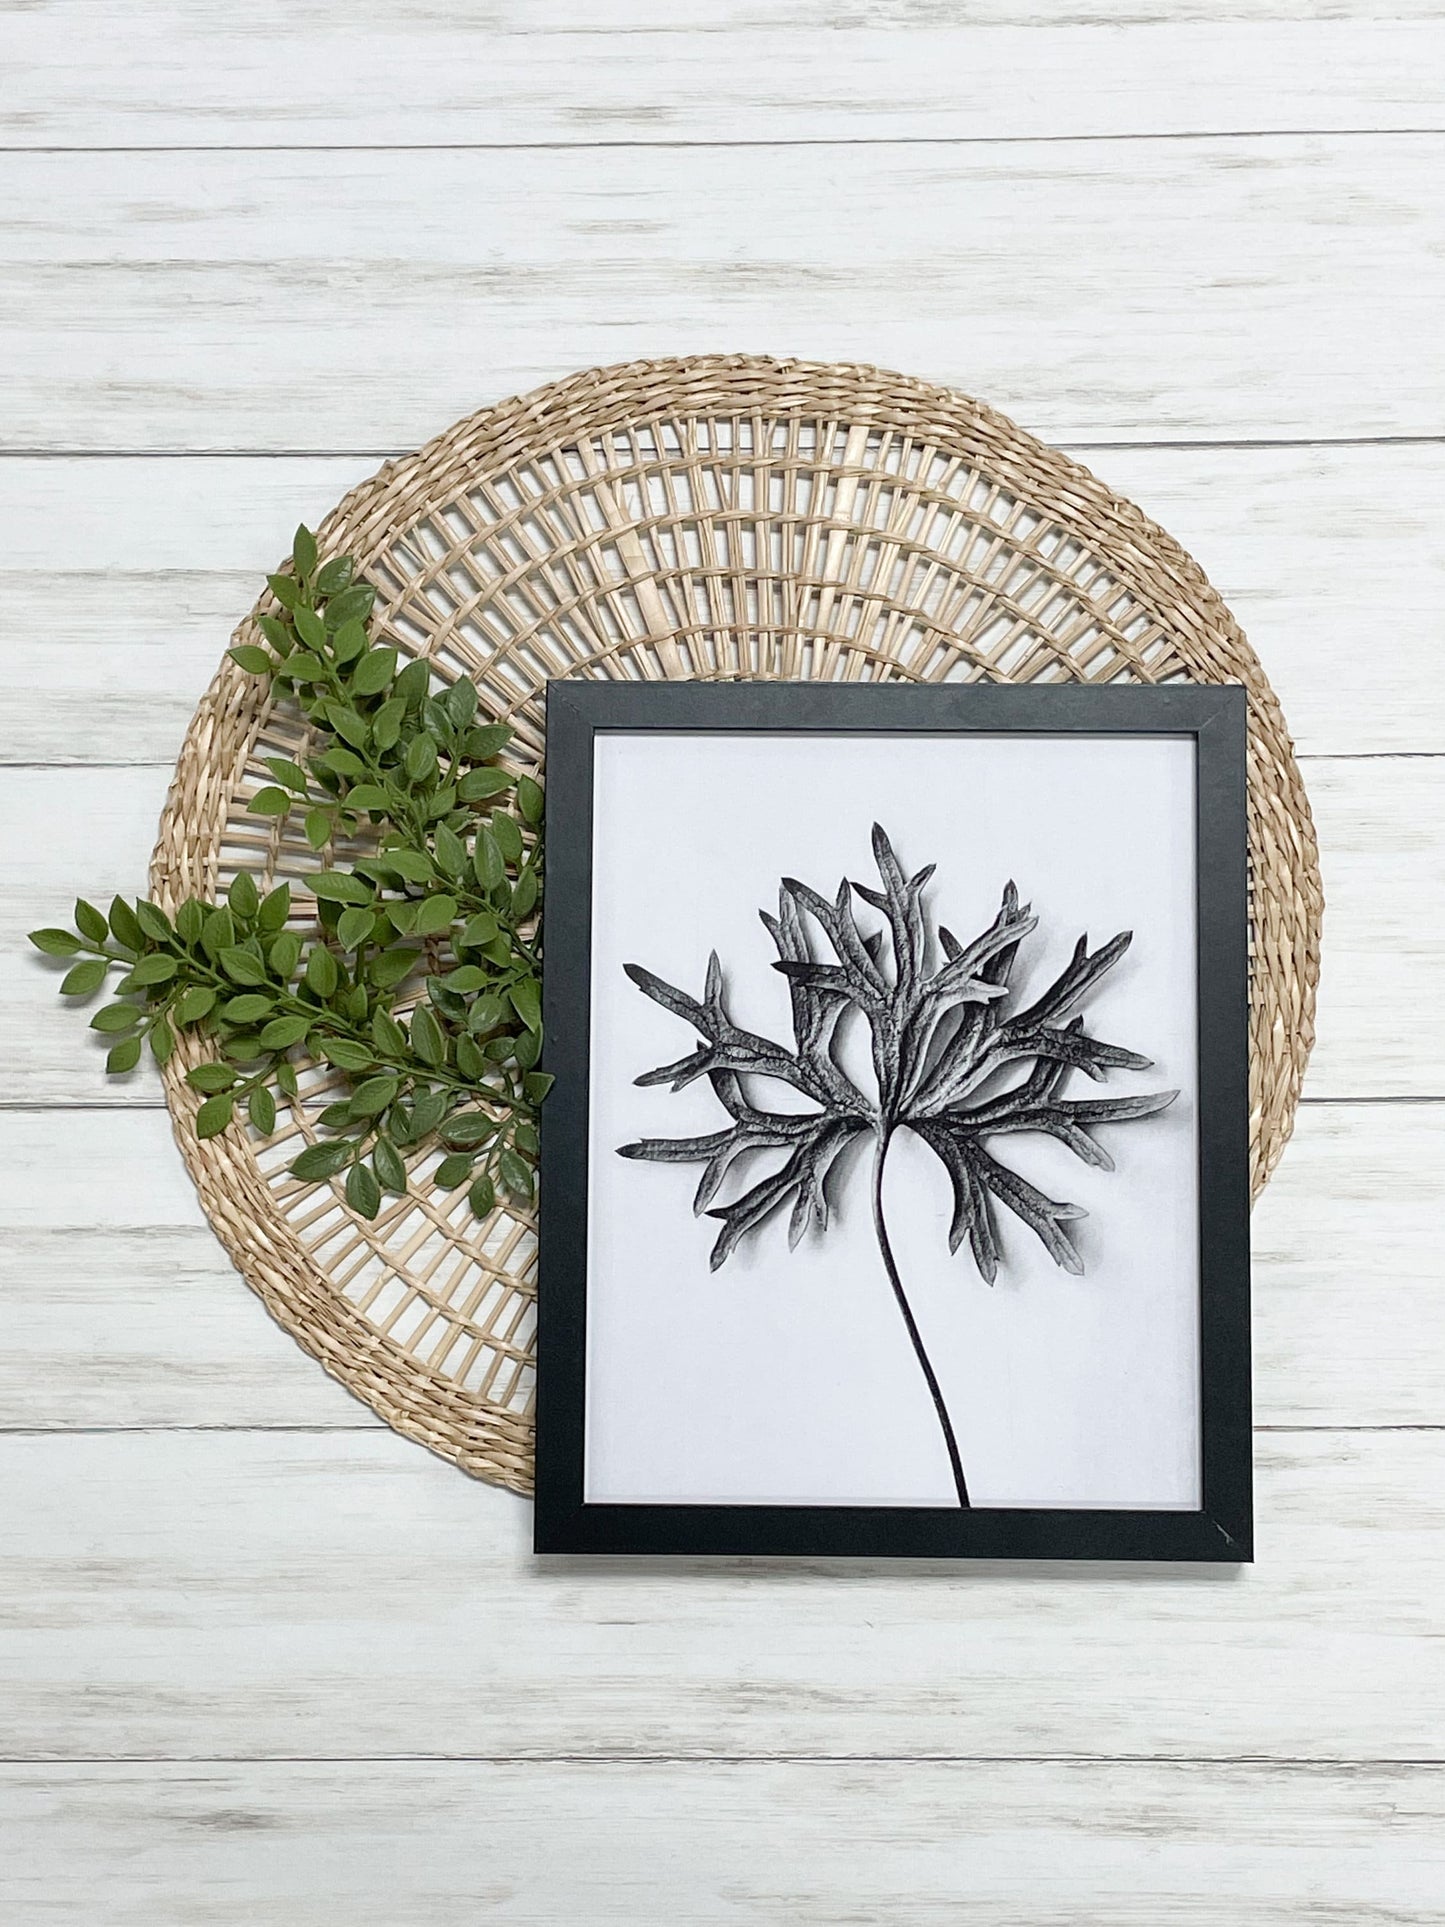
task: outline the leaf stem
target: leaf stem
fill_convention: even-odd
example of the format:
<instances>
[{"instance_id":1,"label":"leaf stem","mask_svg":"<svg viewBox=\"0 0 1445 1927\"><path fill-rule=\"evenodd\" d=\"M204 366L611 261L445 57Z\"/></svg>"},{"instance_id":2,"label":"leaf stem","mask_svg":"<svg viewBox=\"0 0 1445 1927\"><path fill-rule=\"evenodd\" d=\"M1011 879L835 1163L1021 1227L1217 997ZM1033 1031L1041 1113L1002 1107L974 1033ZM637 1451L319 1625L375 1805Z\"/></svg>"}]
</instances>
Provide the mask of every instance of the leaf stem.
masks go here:
<instances>
[{"instance_id":1,"label":"leaf stem","mask_svg":"<svg viewBox=\"0 0 1445 1927\"><path fill-rule=\"evenodd\" d=\"M970 1501L959 1449L944 1399L899 1275L887 1231L883 1208L883 1172L893 1128L885 1125L879 1132L873 1172L872 1196L875 1231L886 1271L917 1360L926 1381L944 1439L960 1508L970 1508Z\"/></svg>"}]
</instances>

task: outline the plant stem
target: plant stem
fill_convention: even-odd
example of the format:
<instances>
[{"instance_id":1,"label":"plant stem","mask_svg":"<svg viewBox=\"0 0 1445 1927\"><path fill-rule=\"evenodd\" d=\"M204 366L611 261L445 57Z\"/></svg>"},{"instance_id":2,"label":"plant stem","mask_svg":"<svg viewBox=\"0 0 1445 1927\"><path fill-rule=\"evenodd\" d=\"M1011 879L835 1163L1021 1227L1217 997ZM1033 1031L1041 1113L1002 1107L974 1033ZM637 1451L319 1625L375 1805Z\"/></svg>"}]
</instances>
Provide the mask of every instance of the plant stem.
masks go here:
<instances>
[{"instance_id":1,"label":"plant stem","mask_svg":"<svg viewBox=\"0 0 1445 1927\"><path fill-rule=\"evenodd\" d=\"M891 1126L886 1123L880 1127L874 1164L872 1193L874 1222L879 1247L894 1295L904 1321L914 1352L927 1384L944 1439L960 1508L971 1507L958 1445L943 1396L901 1281L888 1236L883 1209L882 1185L884 1166L892 1134Z\"/></svg>"}]
</instances>

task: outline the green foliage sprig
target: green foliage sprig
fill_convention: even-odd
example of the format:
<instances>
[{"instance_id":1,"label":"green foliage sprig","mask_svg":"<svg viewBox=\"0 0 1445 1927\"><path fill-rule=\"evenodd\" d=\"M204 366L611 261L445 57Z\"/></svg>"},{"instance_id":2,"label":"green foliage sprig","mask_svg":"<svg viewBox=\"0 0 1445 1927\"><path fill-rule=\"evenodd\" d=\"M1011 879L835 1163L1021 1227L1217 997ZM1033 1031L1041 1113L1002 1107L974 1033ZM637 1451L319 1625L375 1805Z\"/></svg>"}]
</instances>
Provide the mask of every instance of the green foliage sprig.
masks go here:
<instances>
[{"instance_id":1,"label":"green foliage sprig","mask_svg":"<svg viewBox=\"0 0 1445 1927\"><path fill-rule=\"evenodd\" d=\"M113 1040L105 1066L114 1075L133 1070L145 1046L164 1065L183 1031L213 1039L217 1055L186 1073L203 1098L195 1124L201 1139L219 1135L243 1112L256 1132L271 1135L280 1103L300 1104L298 1058L323 1059L342 1075L346 1090L314 1119L323 1132L289 1167L302 1180L345 1176L346 1199L361 1216L375 1218L384 1194L407 1190L406 1148L436 1146L444 1152L433 1179L448 1192L466 1183L473 1211L488 1214L500 1193L530 1197L538 1142L536 1115L551 1079L537 1069L542 1040L538 914L543 878L542 789L497 762L513 732L480 717L477 688L465 679L434 690L429 665L369 638L374 592L344 555L319 563L315 538L304 526L296 532L291 571L267 578L280 613L259 618L266 645L238 644L230 656L299 706L314 745L302 762L268 756L269 783L249 803L252 814L277 819L297 814L313 851L358 840L362 854L297 877L316 900L297 929L288 882L262 895L251 872L237 873L222 903L188 899L171 919L153 901L114 899L108 913L79 900L73 929L37 929L30 941L47 956L75 959L59 987L64 997L89 1000L109 982L115 999L95 1010L90 1027Z\"/></svg>"}]
</instances>

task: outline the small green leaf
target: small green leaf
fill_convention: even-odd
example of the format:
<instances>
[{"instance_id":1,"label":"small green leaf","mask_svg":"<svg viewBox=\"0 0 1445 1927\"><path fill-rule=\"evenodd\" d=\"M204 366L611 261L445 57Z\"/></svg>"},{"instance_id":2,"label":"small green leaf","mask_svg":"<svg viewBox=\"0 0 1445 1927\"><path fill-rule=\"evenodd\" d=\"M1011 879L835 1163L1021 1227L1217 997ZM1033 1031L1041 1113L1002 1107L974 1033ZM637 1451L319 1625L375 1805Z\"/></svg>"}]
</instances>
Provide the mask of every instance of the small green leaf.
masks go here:
<instances>
[{"instance_id":1,"label":"small green leaf","mask_svg":"<svg viewBox=\"0 0 1445 1927\"><path fill-rule=\"evenodd\" d=\"M307 795L310 787L308 775L293 761L277 757L265 757L264 761L267 768L280 785L302 797Z\"/></svg>"},{"instance_id":2,"label":"small green leaf","mask_svg":"<svg viewBox=\"0 0 1445 1927\"><path fill-rule=\"evenodd\" d=\"M514 732L510 726L502 724L490 724L471 729L467 732L463 741L463 752L469 759L479 762L485 761L499 753L512 739Z\"/></svg>"},{"instance_id":3,"label":"small green leaf","mask_svg":"<svg viewBox=\"0 0 1445 1927\"><path fill-rule=\"evenodd\" d=\"M481 768L468 771L460 780L457 787L459 800L465 803L481 802L508 789L513 779L503 770L491 768Z\"/></svg>"},{"instance_id":4,"label":"small green leaf","mask_svg":"<svg viewBox=\"0 0 1445 1927\"><path fill-rule=\"evenodd\" d=\"M512 916L519 922L526 918L536 905L539 889L536 871L530 867L522 869L512 893Z\"/></svg>"},{"instance_id":5,"label":"small green leaf","mask_svg":"<svg viewBox=\"0 0 1445 1927\"><path fill-rule=\"evenodd\" d=\"M84 899L76 899L74 918L79 933L88 941L95 944L103 944L110 933L106 918L100 911Z\"/></svg>"},{"instance_id":6,"label":"small green leaf","mask_svg":"<svg viewBox=\"0 0 1445 1927\"><path fill-rule=\"evenodd\" d=\"M491 827L501 854L508 863L515 863L520 860L523 849L523 840L520 829L514 817L507 814L498 814L491 819Z\"/></svg>"},{"instance_id":7,"label":"small green leaf","mask_svg":"<svg viewBox=\"0 0 1445 1927\"><path fill-rule=\"evenodd\" d=\"M30 932L28 941L44 954L59 957L75 955L82 949L81 940L71 932L55 927L50 927Z\"/></svg>"},{"instance_id":8,"label":"small green leaf","mask_svg":"<svg viewBox=\"0 0 1445 1927\"><path fill-rule=\"evenodd\" d=\"M201 1106L196 1116L195 1127L197 1138L204 1140L213 1137L225 1130L232 1120L234 1109L234 1099L226 1092L208 1098Z\"/></svg>"},{"instance_id":9,"label":"small green leaf","mask_svg":"<svg viewBox=\"0 0 1445 1927\"><path fill-rule=\"evenodd\" d=\"M471 1155L455 1153L442 1159L434 1172L433 1181L439 1188L450 1191L466 1183L470 1177L475 1162Z\"/></svg>"},{"instance_id":10,"label":"small green leaf","mask_svg":"<svg viewBox=\"0 0 1445 1927\"><path fill-rule=\"evenodd\" d=\"M489 890L505 880L505 865L497 839L492 829L484 824L478 829L473 850L473 868L478 881L483 888Z\"/></svg>"},{"instance_id":11,"label":"small green leaf","mask_svg":"<svg viewBox=\"0 0 1445 1927\"><path fill-rule=\"evenodd\" d=\"M202 1092L211 1094L231 1089L238 1080L238 1075L229 1065L213 1062L209 1062L194 1067L186 1073L186 1083Z\"/></svg>"},{"instance_id":12,"label":"small green leaf","mask_svg":"<svg viewBox=\"0 0 1445 1927\"><path fill-rule=\"evenodd\" d=\"M259 907L259 895L254 879L249 872L242 870L234 877L227 891L227 901L235 916L244 922L254 917Z\"/></svg>"},{"instance_id":13,"label":"small green leaf","mask_svg":"<svg viewBox=\"0 0 1445 1927\"><path fill-rule=\"evenodd\" d=\"M258 1085L252 1089L248 1099L247 1108L250 1123L262 1136L270 1136L276 1128L276 1104L270 1092L264 1085Z\"/></svg>"},{"instance_id":14,"label":"small green leaf","mask_svg":"<svg viewBox=\"0 0 1445 1927\"><path fill-rule=\"evenodd\" d=\"M176 917L176 932L188 946L194 946L200 939L206 921L206 907L198 898L190 897L181 904Z\"/></svg>"},{"instance_id":15,"label":"small green leaf","mask_svg":"<svg viewBox=\"0 0 1445 1927\"><path fill-rule=\"evenodd\" d=\"M457 913L457 901L452 895L438 894L423 899L417 909L413 929L416 936L425 937L435 935L449 928Z\"/></svg>"},{"instance_id":16,"label":"small green leaf","mask_svg":"<svg viewBox=\"0 0 1445 1927\"><path fill-rule=\"evenodd\" d=\"M536 826L542 819L544 808L544 796L541 786L531 777L524 775L518 779L518 806L527 825Z\"/></svg>"},{"instance_id":17,"label":"small green leaf","mask_svg":"<svg viewBox=\"0 0 1445 1927\"><path fill-rule=\"evenodd\" d=\"M308 650L319 654L325 646L326 626L321 617L309 608L298 606L294 618L297 635Z\"/></svg>"},{"instance_id":18,"label":"small green leaf","mask_svg":"<svg viewBox=\"0 0 1445 1927\"><path fill-rule=\"evenodd\" d=\"M178 1021L184 1024L194 1023L211 1012L217 1000L217 992L208 985L192 985L183 992L176 1006L175 1013Z\"/></svg>"},{"instance_id":19,"label":"small green leaf","mask_svg":"<svg viewBox=\"0 0 1445 1927\"><path fill-rule=\"evenodd\" d=\"M334 1102L324 1107L316 1121L320 1127L330 1130L348 1127L353 1121L349 1098Z\"/></svg>"},{"instance_id":20,"label":"small green leaf","mask_svg":"<svg viewBox=\"0 0 1445 1927\"><path fill-rule=\"evenodd\" d=\"M274 1019L264 1026L260 1034L260 1042L265 1049L277 1051L287 1049L304 1039L310 1027L310 1020L303 1015L285 1015Z\"/></svg>"},{"instance_id":21,"label":"small green leaf","mask_svg":"<svg viewBox=\"0 0 1445 1927\"><path fill-rule=\"evenodd\" d=\"M116 1002L104 1006L95 1012L90 1021L89 1027L103 1034L114 1034L133 1029L140 1021L141 1013L138 1007L129 1003Z\"/></svg>"},{"instance_id":22,"label":"small green leaf","mask_svg":"<svg viewBox=\"0 0 1445 1927\"><path fill-rule=\"evenodd\" d=\"M305 1181L318 1181L334 1175L348 1162L354 1147L349 1141L337 1141L308 1145L293 1161L289 1167L291 1174Z\"/></svg>"},{"instance_id":23,"label":"small green leaf","mask_svg":"<svg viewBox=\"0 0 1445 1927\"><path fill-rule=\"evenodd\" d=\"M304 822L304 830L308 844L312 849L319 850L330 840L333 832L333 821L331 813L324 808L316 807L307 812Z\"/></svg>"},{"instance_id":24,"label":"small green leaf","mask_svg":"<svg viewBox=\"0 0 1445 1927\"><path fill-rule=\"evenodd\" d=\"M328 627L337 628L349 621L365 622L371 613L375 598L375 591L368 583L356 582L337 595L329 602L326 613Z\"/></svg>"},{"instance_id":25,"label":"small green leaf","mask_svg":"<svg viewBox=\"0 0 1445 1927\"><path fill-rule=\"evenodd\" d=\"M532 1170L522 1157L513 1149L508 1147L503 1149L497 1161L497 1169L503 1183L512 1194L521 1199L531 1197L533 1178Z\"/></svg>"},{"instance_id":26,"label":"small green leaf","mask_svg":"<svg viewBox=\"0 0 1445 1927\"><path fill-rule=\"evenodd\" d=\"M166 1065L174 1051L176 1040L168 1015L163 1011L147 1034L152 1055L158 1065Z\"/></svg>"},{"instance_id":27,"label":"small green leaf","mask_svg":"<svg viewBox=\"0 0 1445 1927\"><path fill-rule=\"evenodd\" d=\"M473 916L467 923L460 935L459 941L468 948L480 948L497 936L499 927L496 918L487 912L480 912Z\"/></svg>"},{"instance_id":28,"label":"small green leaf","mask_svg":"<svg viewBox=\"0 0 1445 1927\"><path fill-rule=\"evenodd\" d=\"M354 563L351 557L343 555L328 560L317 573L315 586L319 595L329 598L338 595L349 585L354 573Z\"/></svg>"},{"instance_id":29,"label":"small green leaf","mask_svg":"<svg viewBox=\"0 0 1445 1927\"><path fill-rule=\"evenodd\" d=\"M273 1007L273 999L270 995L248 994L230 998L219 1013L226 1022L238 1025L252 1024L268 1016Z\"/></svg>"},{"instance_id":30,"label":"small green leaf","mask_svg":"<svg viewBox=\"0 0 1445 1927\"><path fill-rule=\"evenodd\" d=\"M338 703L328 705L328 715L335 730L344 740L357 748L365 747L369 738L369 726L366 720L355 710Z\"/></svg>"},{"instance_id":31,"label":"small green leaf","mask_svg":"<svg viewBox=\"0 0 1445 1927\"><path fill-rule=\"evenodd\" d=\"M460 839L444 822L439 825L435 833L434 846L438 864L451 879L460 879L465 873L468 859L466 850Z\"/></svg>"},{"instance_id":32,"label":"small green leaf","mask_svg":"<svg viewBox=\"0 0 1445 1927\"><path fill-rule=\"evenodd\" d=\"M348 779L361 779L366 773L366 767L359 757L352 751L340 746L333 746L316 760L321 767Z\"/></svg>"},{"instance_id":33,"label":"small green leaf","mask_svg":"<svg viewBox=\"0 0 1445 1927\"><path fill-rule=\"evenodd\" d=\"M107 1055L106 1070L110 1075L122 1074L134 1069L139 1060L141 1051L141 1039L137 1036L132 1036L115 1045Z\"/></svg>"},{"instance_id":34,"label":"small green leaf","mask_svg":"<svg viewBox=\"0 0 1445 1927\"><path fill-rule=\"evenodd\" d=\"M244 644L231 647L226 653L244 670L253 675L270 674L276 666L275 661L265 649L253 644Z\"/></svg>"},{"instance_id":35,"label":"small green leaf","mask_svg":"<svg viewBox=\"0 0 1445 1927\"><path fill-rule=\"evenodd\" d=\"M408 745L404 757L404 766L407 776L413 783L420 784L426 782L437 770L437 747L429 735L421 734L414 737Z\"/></svg>"},{"instance_id":36,"label":"small green leaf","mask_svg":"<svg viewBox=\"0 0 1445 1927\"><path fill-rule=\"evenodd\" d=\"M447 1053L445 1036L429 1010L422 1004L413 1013L410 1026L410 1038L412 1049L426 1064L439 1067L445 1064Z\"/></svg>"},{"instance_id":37,"label":"small green leaf","mask_svg":"<svg viewBox=\"0 0 1445 1927\"><path fill-rule=\"evenodd\" d=\"M376 927L377 919L373 911L362 907L350 907L343 912L337 922L337 938L346 951L355 951L370 938Z\"/></svg>"},{"instance_id":38,"label":"small green leaf","mask_svg":"<svg viewBox=\"0 0 1445 1927\"><path fill-rule=\"evenodd\" d=\"M335 994L340 982L340 971L334 955L324 944L317 944L309 951L304 977L306 984L320 998L328 1000Z\"/></svg>"},{"instance_id":39,"label":"small green leaf","mask_svg":"<svg viewBox=\"0 0 1445 1927\"><path fill-rule=\"evenodd\" d=\"M369 1220L374 1219L379 1213L381 1202L381 1192L377 1179L369 1167L358 1162L351 1169L346 1180L345 1194L348 1204L361 1216Z\"/></svg>"},{"instance_id":40,"label":"small green leaf","mask_svg":"<svg viewBox=\"0 0 1445 1927\"><path fill-rule=\"evenodd\" d=\"M495 1188L490 1177L484 1173L474 1181L469 1190L468 1201L472 1212L479 1218L485 1218L491 1215L496 1206Z\"/></svg>"},{"instance_id":41,"label":"small green leaf","mask_svg":"<svg viewBox=\"0 0 1445 1927\"><path fill-rule=\"evenodd\" d=\"M137 899L135 906L135 915L144 935L157 942L168 942L174 933L169 920L157 905L144 899Z\"/></svg>"},{"instance_id":42,"label":"small green leaf","mask_svg":"<svg viewBox=\"0 0 1445 1927\"><path fill-rule=\"evenodd\" d=\"M507 1014L505 1005L501 997L491 992L477 998L470 1011L468 1020L469 1028L476 1034L481 1035L495 1028Z\"/></svg>"},{"instance_id":43,"label":"small green leaf","mask_svg":"<svg viewBox=\"0 0 1445 1927\"><path fill-rule=\"evenodd\" d=\"M285 622L266 613L256 619L263 635L281 657L288 655L294 645L294 637Z\"/></svg>"},{"instance_id":44,"label":"small green leaf","mask_svg":"<svg viewBox=\"0 0 1445 1927\"><path fill-rule=\"evenodd\" d=\"M305 525L301 524L297 528L293 539L292 558L298 574L309 578L316 570L317 558L317 547L315 537Z\"/></svg>"},{"instance_id":45,"label":"small green leaf","mask_svg":"<svg viewBox=\"0 0 1445 1927\"><path fill-rule=\"evenodd\" d=\"M488 1068L488 1062L483 1051L471 1035L464 1033L457 1038L455 1047L457 1066L463 1076L475 1080L481 1080Z\"/></svg>"},{"instance_id":46,"label":"small green leaf","mask_svg":"<svg viewBox=\"0 0 1445 1927\"><path fill-rule=\"evenodd\" d=\"M365 696L376 695L389 685L395 675L397 662L397 650L390 647L377 647L367 651L359 657L351 674L351 686L356 693Z\"/></svg>"},{"instance_id":47,"label":"small green leaf","mask_svg":"<svg viewBox=\"0 0 1445 1927\"><path fill-rule=\"evenodd\" d=\"M367 966L366 973L369 981L383 989L390 989L409 975L416 964L419 953L407 948L392 948L373 958Z\"/></svg>"},{"instance_id":48,"label":"small green leaf","mask_svg":"<svg viewBox=\"0 0 1445 1927\"><path fill-rule=\"evenodd\" d=\"M285 609L294 610L302 600L301 586L293 576L278 573L267 576L267 583L272 593Z\"/></svg>"},{"instance_id":49,"label":"small green leaf","mask_svg":"<svg viewBox=\"0 0 1445 1927\"><path fill-rule=\"evenodd\" d=\"M257 913L257 924L259 929L267 933L280 931L286 922L290 909L290 891L289 884L284 883L268 893L259 906Z\"/></svg>"},{"instance_id":50,"label":"small green leaf","mask_svg":"<svg viewBox=\"0 0 1445 1927\"><path fill-rule=\"evenodd\" d=\"M345 798L345 806L352 811L385 814L390 806L385 792L375 783L361 783L349 789Z\"/></svg>"},{"instance_id":51,"label":"small green leaf","mask_svg":"<svg viewBox=\"0 0 1445 1927\"><path fill-rule=\"evenodd\" d=\"M394 747L399 740L406 713L406 701L394 695L378 709L372 720L372 741L378 749L384 751Z\"/></svg>"},{"instance_id":52,"label":"small green leaf","mask_svg":"<svg viewBox=\"0 0 1445 1927\"><path fill-rule=\"evenodd\" d=\"M366 1079L353 1092L350 1102L353 1115L359 1119L375 1116L386 1110L398 1094L400 1080L394 1075L387 1073Z\"/></svg>"},{"instance_id":53,"label":"small green leaf","mask_svg":"<svg viewBox=\"0 0 1445 1927\"><path fill-rule=\"evenodd\" d=\"M395 1194L404 1194L408 1187L407 1174L403 1161L394 1147L385 1137L379 1137L373 1149L371 1166L382 1189Z\"/></svg>"},{"instance_id":54,"label":"small green leaf","mask_svg":"<svg viewBox=\"0 0 1445 1927\"><path fill-rule=\"evenodd\" d=\"M418 1141L430 1136L437 1128L445 1115L448 1101L446 1094L440 1091L422 1090L417 1093L413 1107L412 1126L414 1138Z\"/></svg>"},{"instance_id":55,"label":"small green leaf","mask_svg":"<svg viewBox=\"0 0 1445 1927\"><path fill-rule=\"evenodd\" d=\"M117 941L126 949L138 951L144 947L143 933L130 906L118 896L112 899L109 914L110 929Z\"/></svg>"},{"instance_id":56,"label":"small green leaf","mask_svg":"<svg viewBox=\"0 0 1445 1927\"><path fill-rule=\"evenodd\" d=\"M542 1046L542 1036L541 1029L524 1031L515 1040L515 1056L519 1067L526 1071L531 1070L540 1057Z\"/></svg>"},{"instance_id":57,"label":"small green leaf","mask_svg":"<svg viewBox=\"0 0 1445 1927\"><path fill-rule=\"evenodd\" d=\"M200 939L203 950L213 961L219 958L221 951L235 942L235 929L233 920L228 909L217 909L207 917L203 926Z\"/></svg>"},{"instance_id":58,"label":"small green leaf","mask_svg":"<svg viewBox=\"0 0 1445 1927\"><path fill-rule=\"evenodd\" d=\"M254 986L264 982L266 974L263 964L247 950L232 944L222 950L218 960L225 973L235 982L244 986Z\"/></svg>"},{"instance_id":59,"label":"small green leaf","mask_svg":"<svg viewBox=\"0 0 1445 1927\"><path fill-rule=\"evenodd\" d=\"M349 1073L364 1071L370 1068L374 1062L374 1053L355 1040L343 1037L324 1037L319 1040L320 1053L328 1062Z\"/></svg>"},{"instance_id":60,"label":"small green leaf","mask_svg":"<svg viewBox=\"0 0 1445 1927\"><path fill-rule=\"evenodd\" d=\"M540 986L535 978L527 977L511 986L508 993L512 1006L529 1030L536 1031L540 1028L542 1019Z\"/></svg>"},{"instance_id":61,"label":"small green leaf","mask_svg":"<svg viewBox=\"0 0 1445 1927\"><path fill-rule=\"evenodd\" d=\"M315 896L323 900L355 905L370 905L374 898L374 886L352 871L324 870L312 874L308 880Z\"/></svg>"},{"instance_id":62,"label":"small green leaf","mask_svg":"<svg viewBox=\"0 0 1445 1927\"><path fill-rule=\"evenodd\" d=\"M433 873L432 865L426 857L418 852L396 849L383 851L376 861L393 871L405 881L420 885L430 881Z\"/></svg>"},{"instance_id":63,"label":"small green leaf","mask_svg":"<svg viewBox=\"0 0 1445 1927\"><path fill-rule=\"evenodd\" d=\"M283 982L288 981L294 972L301 953L302 940L298 932L282 931L276 937L268 950L268 965L272 973Z\"/></svg>"},{"instance_id":64,"label":"small green leaf","mask_svg":"<svg viewBox=\"0 0 1445 1927\"><path fill-rule=\"evenodd\" d=\"M170 981L177 975L178 965L176 958L165 953L153 953L140 959L131 973L131 982L136 988L149 987Z\"/></svg>"},{"instance_id":65,"label":"small green leaf","mask_svg":"<svg viewBox=\"0 0 1445 1927\"><path fill-rule=\"evenodd\" d=\"M61 994L68 996L80 996L92 994L104 981L107 969L106 959L94 958L80 962L67 972L60 986Z\"/></svg>"},{"instance_id":66,"label":"small green leaf","mask_svg":"<svg viewBox=\"0 0 1445 1927\"><path fill-rule=\"evenodd\" d=\"M337 625L333 641L333 652L338 662L343 665L351 663L364 652L366 645L366 631L363 623L353 618Z\"/></svg>"},{"instance_id":67,"label":"small green leaf","mask_svg":"<svg viewBox=\"0 0 1445 1927\"><path fill-rule=\"evenodd\" d=\"M248 813L264 817L280 817L286 815L291 806L291 800L286 791L274 785L268 785L259 790L247 803Z\"/></svg>"},{"instance_id":68,"label":"small green leaf","mask_svg":"<svg viewBox=\"0 0 1445 1927\"><path fill-rule=\"evenodd\" d=\"M461 1150L474 1149L495 1134L497 1127L494 1120L479 1112L465 1112L448 1119L441 1131L442 1141L451 1148Z\"/></svg>"}]
</instances>

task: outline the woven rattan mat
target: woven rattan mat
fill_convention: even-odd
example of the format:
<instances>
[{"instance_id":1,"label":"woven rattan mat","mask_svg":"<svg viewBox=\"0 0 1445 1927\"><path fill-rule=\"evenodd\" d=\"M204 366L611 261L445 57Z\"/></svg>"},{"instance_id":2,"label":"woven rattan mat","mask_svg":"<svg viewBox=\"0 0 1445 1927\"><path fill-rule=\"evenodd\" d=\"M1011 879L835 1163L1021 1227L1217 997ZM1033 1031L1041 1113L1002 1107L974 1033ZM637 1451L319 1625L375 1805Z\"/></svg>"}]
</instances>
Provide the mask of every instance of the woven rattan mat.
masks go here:
<instances>
[{"instance_id":1,"label":"woven rattan mat","mask_svg":"<svg viewBox=\"0 0 1445 1927\"><path fill-rule=\"evenodd\" d=\"M543 753L542 691L548 677L1242 682L1250 696L1249 815L1253 921L1251 1134L1255 1190L1268 1178L1288 1136L1312 1036L1322 900L1311 816L1278 703L1241 631L1193 561L1133 505L987 407L953 391L861 366L716 356L591 370L467 419L349 493L320 528L322 554L350 552L377 588L380 625L392 642L475 679L485 707L515 724L519 762L536 769ZM334 1184L301 1185L284 1168L311 1133L326 1075L313 1066L274 1140L194 1139L189 1044L167 1067L167 1090L179 1141L218 1236L278 1321L385 1421L476 1475L524 1492L530 1489L535 1237L529 1214L506 1206L484 1224L428 1188L388 1202L374 1224L352 1215ZM296 716L257 700L256 683L226 659L191 723L160 829L151 886L162 903L216 892L241 862L295 880L315 863L303 843L245 809L267 777L259 759L305 746ZM268 597L235 633L250 642Z\"/></svg>"}]
</instances>

